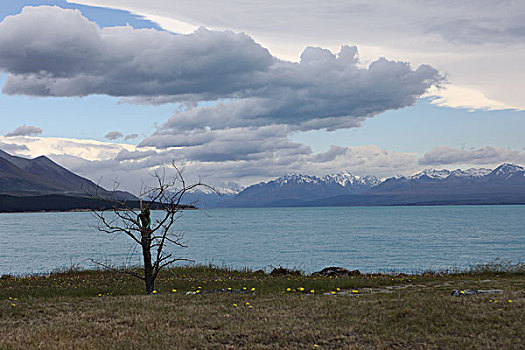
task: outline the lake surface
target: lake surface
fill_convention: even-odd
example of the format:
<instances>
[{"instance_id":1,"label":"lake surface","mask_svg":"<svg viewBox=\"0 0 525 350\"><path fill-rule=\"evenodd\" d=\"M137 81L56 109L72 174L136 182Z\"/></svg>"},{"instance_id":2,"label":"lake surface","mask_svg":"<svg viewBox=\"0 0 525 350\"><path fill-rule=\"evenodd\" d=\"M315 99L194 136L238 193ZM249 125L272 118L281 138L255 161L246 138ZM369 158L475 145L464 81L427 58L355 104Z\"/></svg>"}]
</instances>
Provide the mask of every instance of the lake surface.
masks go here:
<instances>
[{"instance_id":1,"label":"lake surface","mask_svg":"<svg viewBox=\"0 0 525 350\"><path fill-rule=\"evenodd\" d=\"M427 269L465 268L499 259L514 262L525 262L525 206L432 206L426 207L348 207L217 209L202 211L185 211L174 225L176 232L184 234L184 241L188 248L170 248L179 257L193 260L197 263L270 270L272 266L295 267L307 272L312 272L328 266L341 266L366 272L420 272ZM46 273L58 267L68 267L74 264L90 268L95 267L89 258L119 266L140 264L139 248L127 236L111 235L97 231L97 219L90 213L30 213L0 214L0 274L13 274Z\"/></svg>"}]
</instances>

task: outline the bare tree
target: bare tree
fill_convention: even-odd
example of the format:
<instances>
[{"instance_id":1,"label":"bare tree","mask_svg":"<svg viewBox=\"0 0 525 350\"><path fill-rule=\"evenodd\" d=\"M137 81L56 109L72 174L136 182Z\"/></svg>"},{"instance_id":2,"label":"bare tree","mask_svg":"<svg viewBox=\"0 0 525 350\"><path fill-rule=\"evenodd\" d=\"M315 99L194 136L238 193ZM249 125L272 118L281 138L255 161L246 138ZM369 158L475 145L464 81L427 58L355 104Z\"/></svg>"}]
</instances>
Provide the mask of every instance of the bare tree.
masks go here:
<instances>
[{"instance_id":1,"label":"bare tree","mask_svg":"<svg viewBox=\"0 0 525 350\"><path fill-rule=\"evenodd\" d=\"M168 243L180 247L186 247L181 243L182 236L172 230L172 226L184 207L182 203L184 196L187 192L199 187L213 188L201 182L194 183L189 186L185 181L182 172L173 163L174 175L167 176L165 167L152 174L155 184L152 186L142 185L140 196L140 209L130 206L129 202L112 198L96 196L100 199L111 202L113 207L107 216L105 211L93 211L94 215L99 219L98 230L112 234L124 234L128 236L142 248L143 264L144 269L143 274L128 270L118 270L123 273L132 275L144 281L147 294L153 294L155 281L161 269L177 261L186 260L181 258L173 257L173 254L164 252ZM160 218L152 220L150 209L160 210L162 214ZM94 261L96 263L107 268L113 268L105 264Z\"/></svg>"}]
</instances>

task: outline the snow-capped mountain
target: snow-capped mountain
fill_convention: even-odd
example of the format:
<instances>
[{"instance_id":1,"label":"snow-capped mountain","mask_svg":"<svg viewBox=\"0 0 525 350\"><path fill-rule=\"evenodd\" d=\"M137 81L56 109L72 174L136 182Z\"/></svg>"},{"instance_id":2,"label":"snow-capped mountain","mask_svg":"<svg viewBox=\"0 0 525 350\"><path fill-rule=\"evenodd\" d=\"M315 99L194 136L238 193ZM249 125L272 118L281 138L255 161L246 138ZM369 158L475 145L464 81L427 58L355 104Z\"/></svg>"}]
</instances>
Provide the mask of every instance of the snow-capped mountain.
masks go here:
<instances>
[{"instance_id":1,"label":"snow-capped mountain","mask_svg":"<svg viewBox=\"0 0 525 350\"><path fill-rule=\"evenodd\" d=\"M356 176L347 171L339 173L327 175L321 177L310 175L291 173L273 180L267 182L263 182L246 188L233 198L224 202L224 206L284 206L299 205L304 202L341 195L360 193L368 190L378 184L379 180L373 176L366 176L362 177Z\"/></svg>"},{"instance_id":2,"label":"snow-capped mountain","mask_svg":"<svg viewBox=\"0 0 525 350\"><path fill-rule=\"evenodd\" d=\"M337 185L355 192L366 188L370 188L377 185L380 181L374 176L369 176L369 175L362 177L356 176L347 171L342 171L344 172L326 175L322 177L293 173L288 174L267 183L274 182L281 187L291 184L316 184Z\"/></svg>"},{"instance_id":3,"label":"snow-capped mountain","mask_svg":"<svg viewBox=\"0 0 525 350\"><path fill-rule=\"evenodd\" d=\"M472 168L465 170L458 169L451 172L451 176L458 178L479 178L489 174L492 170L491 169L481 168L478 169Z\"/></svg>"},{"instance_id":4,"label":"snow-capped mountain","mask_svg":"<svg viewBox=\"0 0 525 350\"><path fill-rule=\"evenodd\" d=\"M313 184L318 183L322 181L321 179L315 176L312 176L294 173L290 173L286 175L269 182L269 183L273 183L272 182L281 187L285 186L289 184Z\"/></svg>"},{"instance_id":5,"label":"snow-capped mountain","mask_svg":"<svg viewBox=\"0 0 525 350\"><path fill-rule=\"evenodd\" d=\"M232 198L244 189L244 187L234 182L229 182L229 183L216 186L204 187L205 186L198 187L186 193L183 202L185 204L191 204L201 208L210 208L218 206L219 203Z\"/></svg>"},{"instance_id":6,"label":"snow-capped mountain","mask_svg":"<svg viewBox=\"0 0 525 350\"><path fill-rule=\"evenodd\" d=\"M523 172L525 171L525 168L520 166L507 163L504 163L497 168L493 171L494 175L511 175L516 173Z\"/></svg>"},{"instance_id":7,"label":"snow-capped mountain","mask_svg":"<svg viewBox=\"0 0 525 350\"><path fill-rule=\"evenodd\" d=\"M194 193L210 194L231 195L235 195L242 191L244 187L234 182L228 182L230 183L219 185L210 185L210 187L203 186L197 187L190 192Z\"/></svg>"},{"instance_id":8,"label":"snow-capped mountain","mask_svg":"<svg viewBox=\"0 0 525 350\"><path fill-rule=\"evenodd\" d=\"M431 169L426 169L418 173L408 177L408 179L412 180L415 179L420 179L426 177L430 179L437 179L439 180L447 178L451 173L450 171L445 169L441 170Z\"/></svg>"},{"instance_id":9,"label":"snow-capped mountain","mask_svg":"<svg viewBox=\"0 0 525 350\"><path fill-rule=\"evenodd\" d=\"M399 175L381 181L373 176L356 176L347 171L320 177L294 173L248 187L233 197L224 201L221 205L238 207L271 206L353 205L454 204L508 204L525 203L525 167L509 164L503 164L493 170L487 169L445 170L427 169L410 176Z\"/></svg>"},{"instance_id":10,"label":"snow-capped mountain","mask_svg":"<svg viewBox=\"0 0 525 350\"><path fill-rule=\"evenodd\" d=\"M360 201L361 205L438 204L510 204L525 203L525 169L519 165L503 164L493 170L483 168L462 170L458 169L453 171L428 169L407 177L403 176L392 177L385 180L365 193L368 198L345 198L344 204L340 201L338 205L355 205L355 201Z\"/></svg>"},{"instance_id":11,"label":"snow-capped mountain","mask_svg":"<svg viewBox=\"0 0 525 350\"><path fill-rule=\"evenodd\" d=\"M362 177L356 176L347 171L343 171L343 172L336 174L327 175L323 177L323 180L328 183L333 182L338 184L345 188L350 189L359 189L358 191L376 186L380 183L379 179L374 176L369 175Z\"/></svg>"}]
</instances>

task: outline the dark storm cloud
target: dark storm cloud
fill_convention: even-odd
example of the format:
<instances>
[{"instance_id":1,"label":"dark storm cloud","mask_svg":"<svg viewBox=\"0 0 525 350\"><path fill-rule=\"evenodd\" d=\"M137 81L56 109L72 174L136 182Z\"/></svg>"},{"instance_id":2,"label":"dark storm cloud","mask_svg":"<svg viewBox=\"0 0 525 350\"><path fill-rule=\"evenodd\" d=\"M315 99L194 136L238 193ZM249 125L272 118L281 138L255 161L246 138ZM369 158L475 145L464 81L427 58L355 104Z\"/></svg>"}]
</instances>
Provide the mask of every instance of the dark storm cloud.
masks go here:
<instances>
[{"instance_id":1,"label":"dark storm cloud","mask_svg":"<svg viewBox=\"0 0 525 350\"><path fill-rule=\"evenodd\" d=\"M12 131L6 134L6 136L10 137L15 136L26 136L37 135L42 134L43 130L41 128L34 126L27 125L23 125L16 128Z\"/></svg>"},{"instance_id":2,"label":"dark storm cloud","mask_svg":"<svg viewBox=\"0 0 525 350\"><path fill-rule=\"evenodd\" d=\"M242 94L241 98L212 107L193 108L177 113L158 131L165 134L176 133L185 130L202 129L208 127L212 129L223 129L233 127L260 126L275 124L283 124L291 126L290 130L334 129L357 127L366 118L391 109L401 108L413 104L415 100L433 85L438 84L441 78L437 71L429 66L423 65L413 71L408 63L389 61L383 58L372 63L366 68L358 67L357 47L343 46L337 55L325 49L309 47L302 54L300 63L278 61L267 72L266 85L251 89L250 95ZM153 145L150 139L145 139L143 145Z\"/></svg>"},{"instance_id":3,"label":"dark storm cloud","mask_svg":"<svg viewBox=\"0 0 525 350\"><path fill-rule=\"evenodd\" d=\"M274 60L267 50L263 48L246 35L229 32L213 32L202 28L190 35L175 35L150 29L135 29L128 27L99 28L96 24L88 21L79 11L44 6L40 7L26 7L19 15L8 17L0 24L0 69L9 74L3 89L4 93L40 96L83 96L91 94L104 94L114 96L172 96L175 100L200 99L213 99L237 92L250 86L258 72L266 70Z\"/></svg>"},{"instance_id":4,"label":"dark storm cloud","mask_svg":"<svg viewBox=\"0 0 525 350\"><path fill-rule=\"evenodd\" d=\"M319 48L306 48L299 63L279 62L267 73L272 77L269 84L255 92L256 97L243 98L209 107L192 108L175 114L153 135L145 139L140 145L161 148L191 146L196 144L211 143L216 138L228 138L233 134L238 141L243 135L242 128L262 128L273 125L287 126L279 129L281 138L285 139L291 131L321 129L333 130L343 128L357 127L365 119L390 109L395 109L410 105L433 84L439 81L439 74L429 66L422 66L413 71L407 63L395 62L382 59L372 63L368 68L358 68L357 63L357 48L344 46L338 55ZM265 129L260 133L251 132L251 142L265 142L270 136ZM234 150L238 153L249 148L235 146Z\"/></svg>"},{"instance_id":5,"label":"dark storm cloud","mask_svg":"<svg viewBox=\"0 0 525 350\"><path fill-rule=\"evenodd\" d=\"M126 135L124 139L125 141L130 140L136 139L139 135L135 133L131 134Z\"/></svg>"},{"instance_id":6,"label":"dark storm cloud","mask_svg":"<svg viewBox=\"0 0 525 350\"><path fill-rule=\"evenodd\" d=\"M107 133L105 136L106 139L111 140L115 140L123 137L124 136L121 132L117 131L114 131Z\"/></svg>"}]
</instances>

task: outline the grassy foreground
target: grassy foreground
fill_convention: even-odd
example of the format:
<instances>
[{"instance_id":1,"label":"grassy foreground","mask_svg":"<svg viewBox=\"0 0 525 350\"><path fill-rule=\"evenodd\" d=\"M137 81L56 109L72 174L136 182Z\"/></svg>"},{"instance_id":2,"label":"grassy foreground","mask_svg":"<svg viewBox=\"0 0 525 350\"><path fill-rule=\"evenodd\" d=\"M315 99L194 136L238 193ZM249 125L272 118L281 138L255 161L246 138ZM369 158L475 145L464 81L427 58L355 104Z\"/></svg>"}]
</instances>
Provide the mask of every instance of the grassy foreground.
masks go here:
<instances>
[{"instance_id":1,"label":"grassy foreground","mask_svg":"<svg viewBox=\"0 0 525 350\"><path fill-rule=\"evenodd\" d=\"M152 296L144 296L141 281L110 271L63 271L44 276L17 278L3 276L0 280L0 349L56 348L73 349L320 349L407 349L512 349L525 348L525 274L522 265L507 272L492 268L452 274L389 275L375 274L336 278L296 275L271 276L262 272L240 271L208 267L190 267L167 270L157 281L157 293ZM450 296L452 289L504 289L504 294L490 294Z\"/></svg>"}]
</instances>

